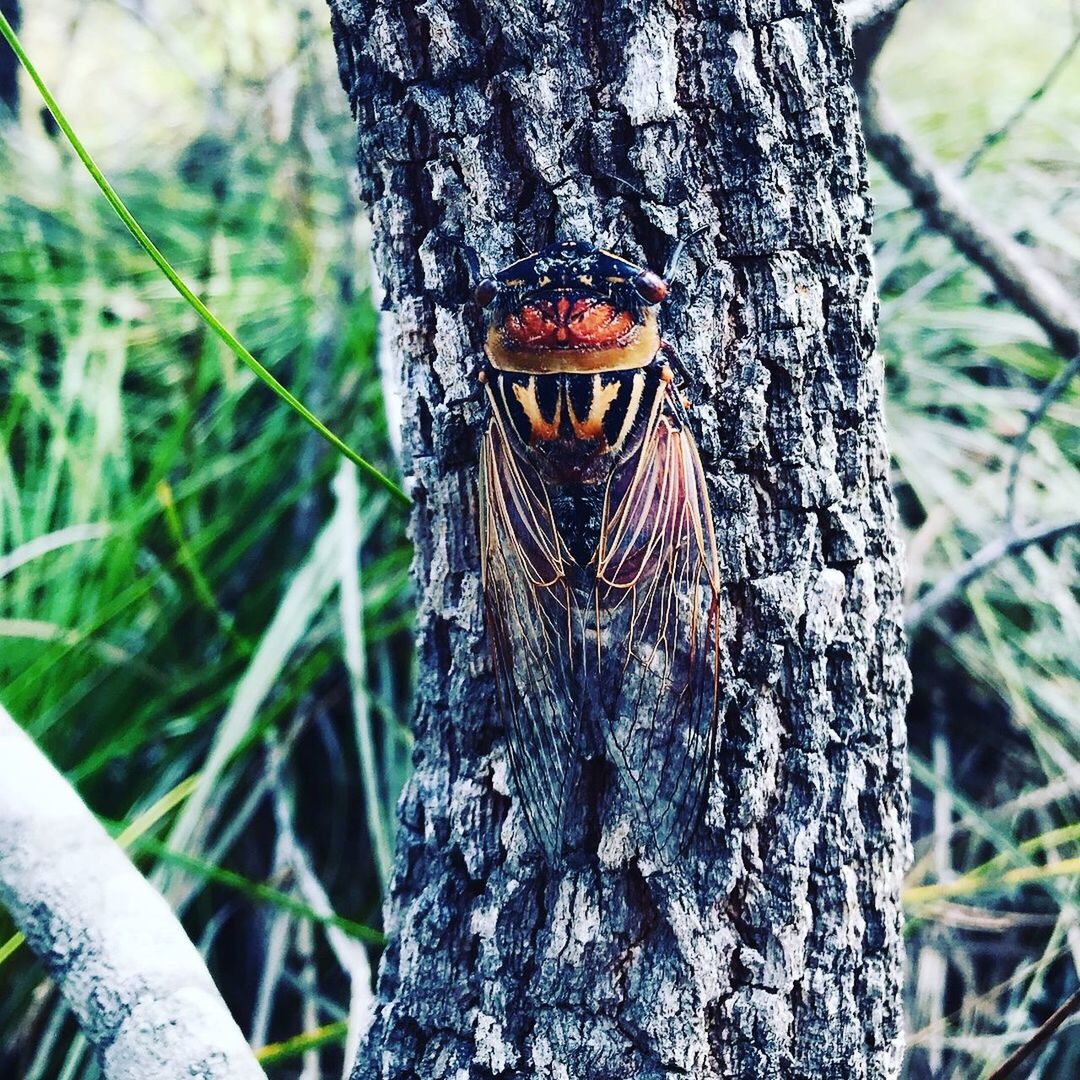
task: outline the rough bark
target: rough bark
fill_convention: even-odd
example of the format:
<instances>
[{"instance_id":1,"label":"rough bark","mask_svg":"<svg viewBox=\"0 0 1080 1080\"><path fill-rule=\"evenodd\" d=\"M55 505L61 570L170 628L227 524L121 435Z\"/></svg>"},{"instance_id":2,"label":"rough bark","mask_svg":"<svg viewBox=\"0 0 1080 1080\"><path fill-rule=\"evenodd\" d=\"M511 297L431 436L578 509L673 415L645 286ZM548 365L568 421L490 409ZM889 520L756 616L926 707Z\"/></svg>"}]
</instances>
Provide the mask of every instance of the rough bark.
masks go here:
<instances>
[{"instance_id":1,"label":"rough bark","mask_svg":"<svg viewBox=\"0 0 1080 1080\"><path fill-rule=\"evenodd\" d=\"M35 952L43 960L97 1054L107 1080L265 1080L265 1076L218 993L201 958L161 895L146 882L64 779L1 707L0 712L0 899Z\"/></svg>"},{"instance_id":2,"label":"rough bark","mask_svg":"<svg viewBox=\"0 0 1080 1080\"><path fill-rule=\"evenodd\" d=\"M764 1078L894 1077L901 1059L899 887L907 836L903 709L908 687L899 614L899 569L881 414L882 370L873 356L875 306L868 249L869 207L846 29L834 5L801 0L671 3L486 0L331 0L342 79L358 122L361 193L372 208L376 262L395 320L405 393L405 465L416 501L412 524L420 601L416 772L403 797L376 1020L359 1054L354 1077ZM625 859L615 836L579 869L552 872L531 844L508 790L504 741L494 707L479 595L475 473L483 407L473 399L481 326L469 299L462 245L473 245L488 269L554 239L589 239L660 268L675 237L695 234L665 315L666 337L679 348L713 500L725 593L725 710L707 820L691 856L669 871Z\"/></svg>"}]
</instances>

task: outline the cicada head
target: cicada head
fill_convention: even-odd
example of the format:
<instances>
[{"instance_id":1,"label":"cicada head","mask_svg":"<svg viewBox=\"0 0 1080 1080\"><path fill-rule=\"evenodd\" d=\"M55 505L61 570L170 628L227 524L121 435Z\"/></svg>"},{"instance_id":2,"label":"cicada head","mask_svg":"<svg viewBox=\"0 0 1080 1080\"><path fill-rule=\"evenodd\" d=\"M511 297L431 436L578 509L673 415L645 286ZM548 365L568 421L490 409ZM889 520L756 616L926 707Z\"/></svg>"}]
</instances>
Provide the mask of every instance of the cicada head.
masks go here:
<instances>
[{"instance_id":1,"label":"cicada head","mask_svg":"<svg viewBox=\"0 0 1080 1080\"><path fill-rule=\"evenodd\" d=\"M485 350L489 362L497 369L535 374L603 372L641 367L652 361L661 348L656 308L667 296L668 286L663 278L616 255L582 242L561 242L519 260L476 285L475 299L489 314Z\"/></svg>"}]
</instances>

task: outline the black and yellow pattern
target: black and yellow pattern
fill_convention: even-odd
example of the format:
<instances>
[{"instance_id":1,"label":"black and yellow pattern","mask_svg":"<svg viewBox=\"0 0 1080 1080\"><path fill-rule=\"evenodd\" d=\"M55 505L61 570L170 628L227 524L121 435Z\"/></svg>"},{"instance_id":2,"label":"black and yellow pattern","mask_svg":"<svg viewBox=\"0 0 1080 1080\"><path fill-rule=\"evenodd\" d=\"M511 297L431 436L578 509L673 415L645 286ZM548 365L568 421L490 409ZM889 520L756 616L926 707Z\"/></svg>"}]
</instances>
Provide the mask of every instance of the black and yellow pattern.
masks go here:
<instances>
[{"instance_id":1,"label":"black and yellow pattern","mask_svg":"<svg viewBox=\"0 0 1080 1080\"><path fill-rule=\"evenodd\" d=\"M486 377L492 408L499 412L518 451L530 454L547 479L564 482L596 482L639 447L646 424L671 378L670 369L661 361L644 368L583 375L528 375L487 368Z\"/></svg>"}]
</instances>

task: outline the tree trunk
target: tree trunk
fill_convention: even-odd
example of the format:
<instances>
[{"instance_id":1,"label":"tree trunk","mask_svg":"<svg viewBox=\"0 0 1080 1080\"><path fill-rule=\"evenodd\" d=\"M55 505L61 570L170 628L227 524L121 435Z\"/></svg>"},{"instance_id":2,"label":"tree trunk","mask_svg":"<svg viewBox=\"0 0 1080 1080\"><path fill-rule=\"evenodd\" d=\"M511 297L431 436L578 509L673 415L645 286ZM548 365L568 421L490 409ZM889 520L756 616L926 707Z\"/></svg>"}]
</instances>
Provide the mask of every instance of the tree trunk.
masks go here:
<instances>
[{"instance_id":1,"label":"tree trunk","mask_svg":"<svg viewBox=\"0 0 1080 1080\"><path fill-rule=\"evenodd\" d=\"M907 848L904 706L908 687L899 612L899 564L881 412L882 369L873 356L875 307L868 247L869 206L846 28L834 4L787 0L685 5L496 0L331 0L341 75L359 126L360 191L373 210L376 261L397 330L405 403L405 468L412 486L419 598L415 774L403 797L376 1016L353 1077L744 1078L896 1077L901 1058L899 885ZM691 238L663 323L687 370L685 388L715 510L724 598L724 708L709 812L690 855L668 870L625 858L611 836L578 868L552 870L530 839L508 790L504 736L495 712L481 604L477 532L477 442L486 414L474 391L482 341L462 247L474 246L487 270L556 239L587 239L658 269L678 236Z\"/></svg>"}]
</instances>

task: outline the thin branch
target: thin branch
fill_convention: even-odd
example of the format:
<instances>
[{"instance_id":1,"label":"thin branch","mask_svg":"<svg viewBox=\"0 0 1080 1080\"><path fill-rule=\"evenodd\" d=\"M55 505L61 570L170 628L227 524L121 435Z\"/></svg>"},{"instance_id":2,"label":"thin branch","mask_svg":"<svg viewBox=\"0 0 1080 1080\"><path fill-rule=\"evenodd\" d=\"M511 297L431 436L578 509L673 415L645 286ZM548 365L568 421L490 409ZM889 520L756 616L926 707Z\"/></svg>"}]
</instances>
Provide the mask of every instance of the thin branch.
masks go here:
<instances>
[{"instance_id":1,"label":"thin branch","mask_svg":"<svg viewBox=\"0 0 1080 1080\"><path fill-rule=\"evenodd\" d=\"M905 618L909 634L915 630L942 606L965 589L1004 558L1016 555L1032 544L1052 541L1080 529L1080 517L1053 523L1041 523L1019 533L1010 530L984 547L907 608Z\"/></svg>"},{"instance_id":2,"label":"thin branch","mask_svg":"<svg viewBox=\"0 0 1080 1080\"><path fill-rule=\"evenodd\" d=\"M286 909L280 908L274 912L262 934L262 966L249 1033L251 1045L257 1049L265 1047L278 986L284 973L294 928L291 913ZM275 848L272 880L279 882L288 875L288 868L283 855L280 839ZM280 770L275 768L271 785L275 795L280 781Z\"/></svg>"},{"instance_id":3,"label":"thin branch","mask_svg":"<svg viewBox=\"0 0 1080 1080\"><path fill-rule=\"evenodd\" d=\"M1017 1069L1037 1051L1042 1049L1064 1022L1080 1008L1080 990L1078 990L1041 1025L1030 1039L1020 1047L988 1077L988 1080L1007 1080L1017 1074Z\"/></svg>"},{"instance_id":4,"label":"thin branch","mask_svg":"<svg viewBox=\"0 0 1080 1080\"><path fill-rule=\"evenodd\" d=\"M868 146L895 181L908 192L929 226L949 237L957 248L990 277L999 292L1040 325L1052 344L1064 357L1080 353L1080 307L1057 279L1040 266L1028 251L978 212L956 180L919 151L910 140L897 118L868 78L861 88L863 124Z\"/></svg>"},{"instance_id":5,"label":"thin branch","mask_svg":"<svg viewBox=\"0 0 1080 1080\"><path fill-rule=\"evenodd\" d=\"M0 706L0 898L33 949L42 958L76 1016L87 1039L97 1048L103 1070L109 1080L198 1075L209 1080L266 1080L241 1032L218 994L202 960L164 900L137 871L72 788Z\"/></svg>"},{"instance_id":6,"label":"thin branch","mask_svg":"<svg viewBox=\"0 0 1080 1080\"><path fill-rule=\"evenodd\" d=\"M1027 114L1030 110L1050 89L1067 67L1070 60L1080 45L1080 31L1076 31L1071 39L1038 86L1026 97L1012 114L997 128L987 133L979 145L968 157L960 171L962 178L970 175L986 153L1006 138L1011 131Z\"/></svg>"},{"instance_id":7,"label":"thin branch","mask_svg":"<svg viewBox=\"0 0 1080 1080\"><path fill-rule=\"evenodd\" d=\"M1065 390L1080 371L1080 353L1077 353L1058 373L1044 389L1036 404L1028 413L1024 429L1015 440L1008 472L1006 491L1006 521L1011 528L1015 528L1018 511L1016 493L1020 469L1028 448L1031 435L1034 430L1041 422L1051 406Z\"/></svg>"},{"instance_id":8,"label":"thin branch","mask_svg":"<svg viewBox=\"0 0 1080 1080\"><path fill-rule=\"evenodd\" d=\"M308 1031L315 1030L319 1025L318 1006L318 990L316 966L314 958L315 945L312 927L306 923L300 923L296 928L296 939L295 948L301 959L298 987L302 1001L302 1030ZM303 1068L298 1080L320 1080L322 1074L318 1044L307 1048L303 1055Z\"/></svg>"}]
</instances>

